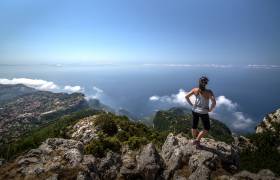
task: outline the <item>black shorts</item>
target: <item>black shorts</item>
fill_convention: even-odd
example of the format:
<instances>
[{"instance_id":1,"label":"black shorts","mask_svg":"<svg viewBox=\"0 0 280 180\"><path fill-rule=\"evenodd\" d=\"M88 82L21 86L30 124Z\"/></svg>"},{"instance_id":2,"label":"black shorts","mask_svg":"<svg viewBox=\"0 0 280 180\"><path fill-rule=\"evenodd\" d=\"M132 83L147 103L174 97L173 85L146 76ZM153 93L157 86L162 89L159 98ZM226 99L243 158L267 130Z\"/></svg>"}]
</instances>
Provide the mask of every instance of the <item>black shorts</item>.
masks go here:
<instances>
[{"instance_id":1,"label":"black shorts","mask_svg":"<svg viewBox=\"0 0 280 180\"><path fill-rule=\"evenodd\" d=\"M208 131L210 130L210 122L208 112L207 114L203 114L197 113L193 111L192 112L193 118L192 125L192 129L197 129L199 120L199 116L201 118L204 129Z\"/></svg>"}]
</instances>

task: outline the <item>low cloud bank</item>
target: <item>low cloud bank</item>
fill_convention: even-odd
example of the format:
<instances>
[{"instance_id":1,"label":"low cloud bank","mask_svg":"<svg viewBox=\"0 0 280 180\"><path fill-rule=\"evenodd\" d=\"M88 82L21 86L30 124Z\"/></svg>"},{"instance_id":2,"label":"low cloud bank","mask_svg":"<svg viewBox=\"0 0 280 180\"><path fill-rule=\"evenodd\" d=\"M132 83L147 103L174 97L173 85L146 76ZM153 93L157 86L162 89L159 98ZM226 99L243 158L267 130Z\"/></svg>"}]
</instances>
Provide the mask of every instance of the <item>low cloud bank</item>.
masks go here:
<instances>
[{"instance_id":1,"label":"low cloud bank","mask_svg":"<svg viewBox=\"0 0 280 180\"><path fill-rule=\"evenodd\" d=\"M37 79L19 78L14 78L12 79L0 79L0 84L23 84L29 87L31 87L40 90L49 90L49 91L53 90L57 90L60 88L54 82L42 80L41 79Z\"/></svg>"},{"instance_id":2,"label":"low cloud bank","mask_svg":"<svg viewBox=\"0 0 280 180\"><path fill-rule=\"evenodd\" d=\"M256 64L251 64L247 66L248 68L261 69L280 69L280 65L270 65L264 64L260 65Z\"/></svg>"},{"instance_id":3,"label":"low cloud bank","mask_svg":"<svg viewBox=\"0 0 280 180\"><path fill-rule=\"evenodd\" d=\"M92 87L93 90L93 94L92 95L86 96L87 101L88 100L93 99L102 99L104 96L104 91L101 89L95 86Z\"/></svg>"},{"instance_id":4,"label":"low cloud bank","mask_svg":"<svg viewBox=\"0 0 280 180\"><path fill-rule=\"evenodd\" d=\"M229 68L233 67L233 65L227 64L142 64L145 66L158 66L173 67L203 67L218 68Z\"/></svg>"},{"instance_id":5,"label":"low cloud bank","mask_svg":"<svg viewBox=\"0 0 280 180\"><path fill-rule=\"evenodd\" d=\"M242 68L259 69L280 69L280 65L262 64L258 64L240 65L222 64L169 64L160 63L156 64L144 64L142 65L146 66L167 67L182 67L189 68L193 67L204 68Z\"/></svg>"},{"instance_id":6,"label":"low cloud bank","mask_svg":"<svg viewBox=\"0 0 280 180\"><path fill-rule=\"evenodd\" d=\"M85 88L77 85L73 86L72 85L60 86L51 81L48 81L40 79L20 78L6 79L2 78L2 80L0 77L0 84L22 84L32 88L34 88L38 90L49 91L62 92L73 93L78 92L83 93L85 92ZM97 99L101 98L104 94L104 91L101 89L95 86L94 85L92 89L93 91L92 95L85 97L88 99L93 98L97 98Z\"/></svg>"},{"instance_id":7,"label":"low cloud bank","mask_svg":"<svg viewBox=\"0 0 280 180\"><path fill-rule=\"evenodd\" d=\"M73 86L67 85L66 87L65 85L63 89L67 92L73 93L76 92L84 92L84 88L80 86Z\"/></svg>"},{"instance_id":8,"label":"low cloud bank","mask_svg":"<svg viewBox=\"0 0 280 180\"><path fill-rule=\"evenodd\" d=\"M238 104L229 99L224 96L218 96L216 99L217 104L215 109L214 112L210 113L210 117L211 116L222 121L234 131L244 131L253 130L255 123L251 118L247 117L244 113L239 111L238 108ZM167 96L159 96L155 95L150 97L149 100L152 102L157 103L155 102L163 103L167 104L171 106L177 106L175 105L185 106L189 108L191 108L191 107L187 102L185 99L186 92L182 89L180 89L178 93ZM191 96L191 101L194 102L195 98L194 96Z\"/></svg>"}]
</instances>

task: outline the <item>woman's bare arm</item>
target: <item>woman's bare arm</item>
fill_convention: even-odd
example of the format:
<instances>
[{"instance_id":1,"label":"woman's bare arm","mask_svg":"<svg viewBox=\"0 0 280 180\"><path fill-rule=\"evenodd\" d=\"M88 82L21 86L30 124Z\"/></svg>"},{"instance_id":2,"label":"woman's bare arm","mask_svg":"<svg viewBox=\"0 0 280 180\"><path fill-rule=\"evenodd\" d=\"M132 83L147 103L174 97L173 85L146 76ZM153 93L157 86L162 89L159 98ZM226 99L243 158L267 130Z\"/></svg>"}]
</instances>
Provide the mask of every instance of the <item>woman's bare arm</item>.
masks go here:
<instances>
[{"instance_id":1,"label":"woman's bare arm","mask_svg":"<svg viewBox=\"0 0 280 180\"><path fill-rule=\"evenodd\" d=\"M186 94L185 98L190 105L193 106L192 102L190 100L190 95L191 97L194 93L194 89L191 90L191 91Z\"/></svg>"},{"instance_id":2,"label":"woman's bare arm","mask_svg":"<svg viewBox=\"0 0 280 180\"><path fill-rule=\"evenodd\" d=\"M212 112L216 105L216 100L214 95L212 91L210 91L211 95L210 96L211 104L211 108L210 106L209 112Z\"/></svg>"}]
</instances>

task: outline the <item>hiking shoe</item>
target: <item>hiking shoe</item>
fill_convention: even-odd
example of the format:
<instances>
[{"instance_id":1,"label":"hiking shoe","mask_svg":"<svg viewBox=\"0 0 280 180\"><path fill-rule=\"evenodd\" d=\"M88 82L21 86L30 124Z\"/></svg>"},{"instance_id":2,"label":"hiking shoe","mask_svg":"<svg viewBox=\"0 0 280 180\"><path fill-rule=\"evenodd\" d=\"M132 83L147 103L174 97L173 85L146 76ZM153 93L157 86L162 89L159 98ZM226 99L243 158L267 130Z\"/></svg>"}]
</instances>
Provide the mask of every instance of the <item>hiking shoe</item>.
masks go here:
<instances>
[{"instance_id":1,"label":"hiking shoe","mask_svg":"<svg viewBox=\"0 0 280 180\"><path fill-rule=\"evenodd\" d=\"M196 146L196 149L200 149L202 147L199 140L193 140L192 144Z\"/></svg>"},{"instance_id":2,"label":"hiking shoe","mask_svg":"<svg viewBox=\"0 0 280 180\"><path fill-rule=\"evenodd\" d=\"M201 146L200 141L197 141L196 145L196 149L201 149L202 148L202 144Z\"/></svg>"},{"instance_id":3,"label":"hiking shoe","mask_svg":"<svg viewBox=\"0 0 280 180\"><path fill-rule=\"evenodd\" d=\"M192 142L193 145L196 145L200 142L198 140L194 139Z\"/></svg>"}]
</instances>

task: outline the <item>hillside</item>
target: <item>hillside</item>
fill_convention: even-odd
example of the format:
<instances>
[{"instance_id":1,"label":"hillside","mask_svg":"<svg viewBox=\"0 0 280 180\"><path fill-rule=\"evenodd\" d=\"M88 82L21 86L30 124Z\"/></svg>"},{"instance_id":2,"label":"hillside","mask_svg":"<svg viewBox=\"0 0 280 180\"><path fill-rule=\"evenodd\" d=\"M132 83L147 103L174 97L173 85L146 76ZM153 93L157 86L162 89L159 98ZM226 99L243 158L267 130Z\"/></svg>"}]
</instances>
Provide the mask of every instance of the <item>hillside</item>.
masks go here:
<instances>
[{"instance_id":1,"label":"hillside","mask_svg":"<svg viewBox=\"0 0 280 180\"><path fill-rule=\"evenodd\" d=\"M241 162L241 169L246 169L255 172L265 168L270 169L277 174L280 175L280 117L279 115L280 109L279 109L271 113L267 114L256 128L256 133L250 134L249 133L246 137L249 143L249 147L248 145L242 150L240 158Z\"/></svg>"},{"instance_id":2,"label":"hillside","mask_svg":"<svg viewBox=\"0 0 280 180\"><path fill-rule=\"evenodd\" d=\"M187 108L179 107L175 107L168 110L162 110L157 112L153 120L154 128L155 128L162 131L171 131L177 133L183 132L184 133L189 134L190 137L191 135L191 131L192 117L191 112ZM223 123L219 121L214 119L210 119L211 131L210 129L209 134L208 136L217 140L228 142L232 142L233 140L230 129L224 124ZM202 125L200 120L199 127L201 129L202 129Z\"/></svg>"},{"instance_id":3,"label":"hillside","mask_svg":"<svg viewBox=\"0 0 280 180\"><path fill-rule=\"evenodd\" d=\"M0 107L4 104L11 101L12 100L17 97L28 94L36 92L37 90L33 88L31 88L21 84L11 85L6 85L0 84Z\"/></svg>"},{"instance_id":4,"label":"hillside","mask_svg":"<svg viewBox=\"0 0 280 180\"><path fill-rule=\"evenodd\" d=\"M131 121L125 116L119 116L102 111L90 110L83 110L61 118L45 127L38 129L18 142L16 150L21 148L21 152L11 152L17 155L0 167L0 179L99 179L103 180L112 179L128 179L132 180L137 179L194 179L235 179L277 179L271 171L267 170L262 170L255 174L245 171L239 172L239 151L237 147L218 141L208 138L203 138L201 150L196 148L189 137L183 134L164 133L140 123Z\"/></svg>"},{"instance_id":5,"label":"hillside","mask_svg":"<svg viewBox=\"0 0 280 180\"><path fill-rule=\"evenodd\" d=\"M217 152L213 160L216 162L215 167L221 166L219 170L225 173L235 172L237 168L237 161L238 155L236 151L232 151L232 147L222 142L217 142L210 139L203 139L204 144L212 148L204 151L199 151L192 144L190 140L181 135L163 134L140 123L130 121L124 116L117 116L111 113L97 112L86 117L82 117L78 120L70 117L65 125L55 126L58 133L55 138L46 136L41 140L42 144L35 148L3 165L0 169L0 178L13 179L17 178L42 179L48 178L71 179L76 177L94 179L167 179L173 177L191 177L194 179L202 174L204 177L217 176L221 173L211 173L210 165L200 166L194 162L198 161L200 165L206 163L210 157L213 158L211 151ZM219 155L218 150L223 146L223 153ZM35 133L33 138L39 135ZM81 112L80 115L84 114L86 112ZM48 129L52 131L50 126ZM201 160L200 156L204 156Z\"/></svg>"},{"instance_id":6,"label":"hillside","mask_svg":"<svg viewBox=\"0 0 280 180\"><path fill-rule=\"evenodd\" d=\"M192 145L192 137L190 133L192 116L187 108L175 107L168 110L160 110L154 115L145 119L146 124L153 122L153 126L147 126L141 121L134 121L126 116L131 114L127 110L116 111L97 100L86 101L83 94L77 93L69 94L32 90L21 85L16 87L12 86L7 88L15 89L15 95L2 105L0 111L0 122L2 143L0 147L0 179L116 179L226 179L230 180L245 179L279 179L280 143L280 131L279 110L267 115L256 129L256 133L245 136L232 136L230 129L218 120L211 119L211 131L201 142L203 146L199 149ZM18 90L23 88L23 92ZM199 128L203 128L200 123Z\"/></svg>"},{"instance_id":7,"label":"hillside","mask_svg":"<svg viewBox=\"0 0 280 180\"><path fill-rule=\"evenodd\" d=\"M0 110L0 144L6 143L13 140L16 140L18 137L32 129L40 126L51 121L60 116L77 110L88 106L83 94L77 93L70 94L62 93L55 93L44 91L38 91L34 89L27 87L23 85L0 85L0 92L5 93L11 90L7 95L1 95L1 98L5 100L0 102L2 103Z\"/></svg>"},{"instance_id":8,"label":"hillside","mask_svg":"<svg viewBox=\"0 0 280 180\"><path fill-rule=\"evenodd\" d=\"M193 145L190 137L185 133L174 134L148 127L141 123L131 121L125 116L120 116L99 110L88 109L73 113L62 117L44 127L39 128L22 137L5 148L1 147L1 151L0 155L8 161L4 165L0 166L0 179L105 179L196 179L279 179L269 170L261 169L254 173L239 170L242 165L239 155L241 148L235 145L231 145L209 138L202 138L202 146L199 150ZM239 145L241 146L242 142L240 140Z\"/></svg>"}]
</instances>

